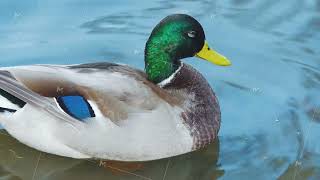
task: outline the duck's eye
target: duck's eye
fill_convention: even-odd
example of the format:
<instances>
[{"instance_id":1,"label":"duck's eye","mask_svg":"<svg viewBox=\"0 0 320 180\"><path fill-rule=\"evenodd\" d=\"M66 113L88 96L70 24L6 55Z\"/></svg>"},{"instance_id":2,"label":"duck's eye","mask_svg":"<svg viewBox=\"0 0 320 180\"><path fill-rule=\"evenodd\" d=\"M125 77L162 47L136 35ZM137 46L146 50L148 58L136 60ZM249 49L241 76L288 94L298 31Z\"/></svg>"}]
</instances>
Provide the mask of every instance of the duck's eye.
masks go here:
<instances>
[{"instance_id":1,"label":"duck's eye","mask_svg":"<svg viewBox=\"0 0 320 180\"><path fill-rule=\"evenodd\" d=\"M188 31L187 33L188 37L193 38L197 37L196 36L196 31Z\"/></svg>"},{"instance_id":2,"label":"duck's eye","mask_svg":"<svg viewBox=\"0 0 320 180\"><path fill-rule=\"evenodd\" d=\"M87 118L94 117L95 117L94 111L88 101L82 96L61 96L56 98L58 104L64 112L65 112L74 118L78 119L78 120L82 121Z\"/></svg>"}]
</instances>

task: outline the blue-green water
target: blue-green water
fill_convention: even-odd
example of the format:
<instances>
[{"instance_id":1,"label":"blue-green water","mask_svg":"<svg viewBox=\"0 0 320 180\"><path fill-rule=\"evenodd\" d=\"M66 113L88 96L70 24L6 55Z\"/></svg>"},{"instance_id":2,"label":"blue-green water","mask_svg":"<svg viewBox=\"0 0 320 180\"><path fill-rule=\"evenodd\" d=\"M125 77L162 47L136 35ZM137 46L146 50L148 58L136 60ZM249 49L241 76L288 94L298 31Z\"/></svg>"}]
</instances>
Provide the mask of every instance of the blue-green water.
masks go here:
<instances>
[{"instance_id":1,"label":"blue-green water","mask_svg":"<svg viewBox=\"0 0 320 180\"><path fill-rule=\"evenodd\" d=\"M9 0L0 0L0 66L7 66L29 64L68 64L99 61L121 62L143 69L143 51L145 42L152 29L163 17L173 13L187 13L197 18L205 29L207 40L213 48L225 55L233 62L233 66L225 68L213 66L194 58L184 60L202 72L215 90L220 101L222 113L222 125L219 135L219 140L204 150L168 159L144 163L142 168L133 171L122 169L122 173L99 166L99 162L69 159L38 152L21 144L6 134L0 134L0 179L140 179L167 180L258 179L313 179L320 179L320 93L320 0L314 0L173 0L141 1L119 0L115 2L104 0L54 0L49 1L31 0L27 1Z\"/></svg>"}]
</instances>

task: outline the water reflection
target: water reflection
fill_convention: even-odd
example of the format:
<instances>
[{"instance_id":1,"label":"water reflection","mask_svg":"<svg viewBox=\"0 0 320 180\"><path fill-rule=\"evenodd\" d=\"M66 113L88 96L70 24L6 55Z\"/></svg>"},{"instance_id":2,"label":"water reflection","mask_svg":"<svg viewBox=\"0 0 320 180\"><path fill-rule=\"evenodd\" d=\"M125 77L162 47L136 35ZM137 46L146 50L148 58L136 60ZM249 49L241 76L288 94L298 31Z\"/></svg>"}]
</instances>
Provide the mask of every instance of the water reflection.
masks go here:
<instances>
[{"instance_id":1,"label":"water reflection","mask_svg":"<svg viewBox=\"0 0 320 180\"><path fill-rule=\"evenodd\" d=\"M243 85L228 81L223 81L225 84L234 88L236 88L240 90L250 92L254 91L253 88L250 88Z\"/></svg>"},{"instance_id":2,"label":"water reflection","mask_svg":"<svg viewBox=\"0 0 320 180\"><path fill-rule=\"evenodd\" d=\"M141 24L135 23L134 20L134 16L127 13L121 14L120 12L120 14L101 17L100 17L96 19L85 23L81 25L81 29L82 28L88 29L88 33L106 33L104 34L112 33L117 33L134 34L138 34L147 35L140 31L142 31L142 29L146 29L146 27Z\"/></svg>"},{"instance_id":3,"label":"water reflection","mask_svg":"<svg viewBox=\"0 0 320 180\"><path fill-rule=\"evenodd\" d=\"M320 166L318 165L315 166L319 160L319 155L305 150L302 155L300 159L296 161L289 165L287 169L280 175L278 179L281 180L297 179L302 180L313 179L315 180L320 178Z\"/></svg>"},{"instance_id":4,"label":"water reflection","mask_svg":"<svg viewBox=\"0 0 320 180\"><path fill-rule=\"evenodd\" d=\"M162 179L165 177L168 179L186 180L203 179L216 179L224 174L224 172L218 164L219 152L219 140L218 140L207 148L193 153L162 160L138 163L136 164L141 164L141 167L134 169L131 168L127 169L122 166L117 165L117 163L102 164L98 161L94 160L75 160L73 159L60 157L36 151L23 145L7 135L4 131L0 138L1 142L0 147L7 147L0 152L0 170L2 176L19 179L88 179Z\"/></svg>"},{"instance_id":5,"label":"water reflection","mask_svg":"<svg viewBox=\"0 0 320 180\"><path fill-rule=\"evenodd\" d=\"M111 33L122 34L134 34L148 36L152 27L148 23L148 19L155 18L162 18L158 13L164 14L181 13L189 13L198 18L208 14L208 12L210 16L215 8L215 3L207 0L200 0L196 1L188 0L190 1L181 0L177 0L171 1L163 0L158 2L151 7L148 7L139 9L139 12L136 11L132 12L118 12L114 14L106 15L84 23L79 27L87 29L87 33L98 34L107 34ZM191 6L198 8L193 9L187 8ZM196 9L201 9L201 11L196 11Z\"/></svg>"}]
</instances>

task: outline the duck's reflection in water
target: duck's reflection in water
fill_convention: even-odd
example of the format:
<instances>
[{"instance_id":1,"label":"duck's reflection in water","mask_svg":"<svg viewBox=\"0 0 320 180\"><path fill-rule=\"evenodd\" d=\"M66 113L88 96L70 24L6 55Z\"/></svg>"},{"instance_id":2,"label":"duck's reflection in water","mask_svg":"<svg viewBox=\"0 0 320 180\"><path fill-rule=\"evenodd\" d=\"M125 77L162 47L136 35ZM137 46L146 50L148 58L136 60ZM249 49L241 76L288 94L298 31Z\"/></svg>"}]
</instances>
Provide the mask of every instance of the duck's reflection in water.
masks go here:
<instances>
[{"instance_id":1,"label":"duck's reflection in water","mask_svg":"<svg viewBox=\"0 0 320 180\"><path fill-rule=\"evenodd\" d=\"M51 155L34 150L20 143L8 135L4 132L1 132L0 139L0 145L2 148L0 151L0 166L1 178L8 179L43 179L47 180L66 179L106 179L110 180L127 179L174 179L178 180L211 179L216 179L224 174L224 171L217 165L219 154L219 139L208 147L202 150L171 158L148 162L128 163L122 163L110 161L86 160L78 160Z\"/></svg>"}]
</instances>

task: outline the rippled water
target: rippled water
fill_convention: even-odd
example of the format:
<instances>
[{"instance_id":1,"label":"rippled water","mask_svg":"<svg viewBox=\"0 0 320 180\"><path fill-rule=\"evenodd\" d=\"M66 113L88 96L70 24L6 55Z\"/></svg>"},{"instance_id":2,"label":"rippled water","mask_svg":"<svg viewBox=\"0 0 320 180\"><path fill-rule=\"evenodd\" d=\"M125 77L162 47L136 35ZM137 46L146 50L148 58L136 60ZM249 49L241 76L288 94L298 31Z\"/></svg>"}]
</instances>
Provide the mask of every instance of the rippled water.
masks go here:
<instances>
[{"instance_id":1,"label":"rippled water","mask_svg":"<svg viewBox=\"0 0 320 180\"><path fill-rule=\"evenodd\" d=\"M168 159L144 163L137 168L115 168L114 164L102 166L96 161L75 160L41 153L21 144L3 132L0 136L0 179L141 179L207 180L218 179L320 179L320 99L319 95L320 81L320 0L314 0L196 0L174 0L140 1L119 0L115 2L100 0L85 1L81 0L30 1L2 0L0 4L0 61L2 66L42 63L67 64L106 60L112 62L119 62L143 69L143 55L144 43L155 24L166 15L174 13L187 13L197 18L205 28L207 40L214 48L231 59L234 65L229 68L210 66L205 62L192 58L185 60L203 73L217 93L222 110L222 125L218 141L204 150Z\"/></svg>"}]
</instances>

